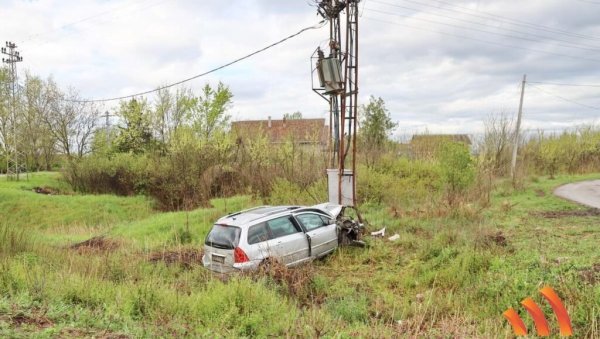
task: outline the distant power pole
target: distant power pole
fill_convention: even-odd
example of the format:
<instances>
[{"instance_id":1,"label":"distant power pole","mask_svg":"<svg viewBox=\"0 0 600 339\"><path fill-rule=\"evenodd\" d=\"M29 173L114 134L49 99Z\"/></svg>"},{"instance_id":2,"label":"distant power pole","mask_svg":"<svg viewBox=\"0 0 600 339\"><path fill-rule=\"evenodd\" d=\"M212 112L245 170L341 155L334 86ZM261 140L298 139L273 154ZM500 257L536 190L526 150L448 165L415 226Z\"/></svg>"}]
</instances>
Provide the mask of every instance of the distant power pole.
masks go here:
<instances>
[{"instance_id":1,"label":"distant power pole","mask_svg":"<svg viewBox=\"0 0 600 339\"><path fill-rule=\"evenodd\" d=\"M522 84L520 100L518 114L515 131L513 150L512 154L511 169L511 177L514 183L516 176L516 163L517 157L518 147L520 140L520 127L522 116L522 109L524 97L524 93L526 81L526 73L523 77Z\"/></svg>"},{"instance_id":2,"label":"distant power pole","mask_svg":"<svg viewBox=\"0 0 600 339\"><path fill-rule=\"evenodd\" d=\"M20 153L18 149L17 126L17 116L16 107L17 101L16 97L17 77L17 71L16 62L23 62L23 59L18 51L16 51L17 45L12 42L6 41L6 46L0 49L1 53L7 55L9 58L2 58L2 62L9 65L11 77L11 116L9 129L12 129L12 146L10 143L11 141L9 137L5 141L5 145L7 161L7 180L14 179L18 181L20 172L26 172L26 165L25 161L19 161Z\"/></svg>"},{"instance_id":3,"label":"distant power pole","mask_svg":"<svg viewBox=\"0 0 600 339\"><path fill-rule=\"evenodd\" d=\"M107 110L105 113L105 125L106 143L107 150L110 144L110 126L109 113Z\"/></svg>"}]
</instances>

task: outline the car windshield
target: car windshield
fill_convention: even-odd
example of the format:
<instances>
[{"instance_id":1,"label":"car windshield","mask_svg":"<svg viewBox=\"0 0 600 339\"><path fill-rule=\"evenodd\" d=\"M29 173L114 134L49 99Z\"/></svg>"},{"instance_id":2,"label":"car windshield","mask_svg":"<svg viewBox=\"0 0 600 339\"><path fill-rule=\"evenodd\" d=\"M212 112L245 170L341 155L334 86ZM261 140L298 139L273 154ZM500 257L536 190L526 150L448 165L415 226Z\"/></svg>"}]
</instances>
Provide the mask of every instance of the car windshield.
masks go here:
<instances>
[{"instance_id":1,"label":"car windshield","mask_svg":"<svg viewBox=\"0 0 600 339\"><path fill-rule=\"evenodd\" d=\"M212 247L224 249L234 249L238 243L241 230L237 227L217 224L215 224L206 238L205 244Z\"/></svg>"}]
</instances>

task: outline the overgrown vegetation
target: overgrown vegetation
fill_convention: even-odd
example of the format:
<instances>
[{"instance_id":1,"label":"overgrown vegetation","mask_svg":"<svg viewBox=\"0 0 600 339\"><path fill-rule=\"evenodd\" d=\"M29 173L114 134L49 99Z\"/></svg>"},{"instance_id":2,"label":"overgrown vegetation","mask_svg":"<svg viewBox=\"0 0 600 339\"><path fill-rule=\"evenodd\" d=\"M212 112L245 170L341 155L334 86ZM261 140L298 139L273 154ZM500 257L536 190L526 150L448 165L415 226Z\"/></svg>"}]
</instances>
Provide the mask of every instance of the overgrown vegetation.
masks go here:
<instances>
[{"instance_id":1,"label":"overgrown vegetation","mask_svg":"<svg viewBox=\"0 0 600 339\"><path fill-rule=\"evenodd\" d=\"M274 145L264 131L253 131L251 138L230 132L228 111L233 97L226 85L206 86L197 95L183 88L175 92L161 90L153 100L138 99L122 102L117 111L121 124L109 130L81 124L98 113L92 107L73 103L58 107L53 82L30 78L28 99L22 105L31 115L19 128L29 128L28 164L34 168L49 168L60 160L63 173L37 173L25 182L0 181L0 336L83 337L264 337L268 336L457 337L508 337L512 331L500 315L507 307L516 307L525 296L536 297L541 285L553 285L566 303L578 337L600 337L600 298L597 214L552 196L553 187L570 181L598 178L600 159L600 131L592 125L558 135L540 135L521 141L517 181L507 180L513 136L511 121L505 117L489 118L482 143L474 146L448 138L422 143L410 150L388 138L395 126L382 99L373 98L361 110L364 114L359 140L357 187L361 211L371 230L385 227L388 234L399 234L398 241L366 236L367 248L341 248L328 258L292 271L275 265L268 271L251 275L217 276L199 267L203 240L215 219L229 212L263 204L311 204L325 201L327 153L323 144L300 145L292 138ZM287 114L291 120L302 117L298 112ZM39 105L39 99L48 100L49 105ZM3 105L0 119L7 118ZM89 132L85 138L76 129ZM53 152L59 144L61 156Z\"/></svg>"},{"instance_id":2,"label":"overgrown vegetation","mask_svg":"<svg viewBox=\"0 0 600 339\"><path fill-rule=\"evenodd\" d=\"M350 335L383 337L394 336L507 337L512 331L500 314L508 307L519 308L519 301L529 295L544 306L536 290L547 283L558 291L567 307L578 337L595 337L599 333L600 288L594 269L600 259L595 249L598 243L597 216L576 212L583 209L553 196L552 188L559 184L598 176L558 176L553 180L538 178L516 192L509 181L497 183L489 207L470 216L438 215L423 211L417 204L398 211L375 201L363 204L361 209L372 227L386 227L388 234L399 233L398 241L367 237L369 248L341 248L325 260L294 270L279 268L257 275L229 277L226 281L199 266L201 244L213 221L227 212L261 204L250 196L211 200L212 208L172 213L155 213L144 198L97 195L42 195L31 190L34 186L57 187L62 184L55 173L34 175L32 182L0 182L1 212L21 210L29 212L11 217L2 225L0 255L0 335L5 336L116 336L129 337L182 336L253 336L284 335L319 336ZM184 242L175 241L188 224L191 238ZM558 218L546 212L565 211ZM42 212L31 204L45 207ZM401 167L412 163L404 160Z\"/></svg>"}]
</instances>

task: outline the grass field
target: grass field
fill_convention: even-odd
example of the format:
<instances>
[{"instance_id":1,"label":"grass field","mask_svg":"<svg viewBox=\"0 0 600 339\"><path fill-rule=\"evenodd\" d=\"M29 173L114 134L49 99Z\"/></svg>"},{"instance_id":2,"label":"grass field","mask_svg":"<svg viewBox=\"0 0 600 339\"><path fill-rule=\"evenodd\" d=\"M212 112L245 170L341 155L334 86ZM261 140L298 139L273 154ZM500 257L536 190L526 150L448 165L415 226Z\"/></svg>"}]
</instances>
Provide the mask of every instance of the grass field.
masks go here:
<instances>
[{"instance_id":1,"label":"grass field","mask_svg":"<svg viewBox=\"0 0 600 339\"><path fill-rule=\"evenodd\" d=\"M559 332L552 311L537 290L548 284L559 293L571 317L576 338L600 337L600 216L585 208L553 196L552 189L563 183L600 177L595 175L532 179L520 191L498 182L489 207L463 206L461 213L435 216L416 210L396 211L384 206L369 204L361 208L372 230L385 226L389 235L399 233L400 239L394 242L366 237L368 248L341 248L324 260L276 275L243 275L222 279L195 264L205 235L214 220L225 213L260 204L248 196L212 200L213 208L182 212L160 213L153 210L151 201L143 197L75 195L56 173L38 173L28 181L8 182L0 176L0 337L84 337L115 338L138 337L263 337L267 336L334 337L512 337L512 330L501 313L509 307L517 309L532 334L535 327L519 301L530 295L545 312L555 335ZM34 193L33 187L48 187L61 194L47 195ZM100 235L98 246L73 245Z\"/></svg>"}]
</instances>

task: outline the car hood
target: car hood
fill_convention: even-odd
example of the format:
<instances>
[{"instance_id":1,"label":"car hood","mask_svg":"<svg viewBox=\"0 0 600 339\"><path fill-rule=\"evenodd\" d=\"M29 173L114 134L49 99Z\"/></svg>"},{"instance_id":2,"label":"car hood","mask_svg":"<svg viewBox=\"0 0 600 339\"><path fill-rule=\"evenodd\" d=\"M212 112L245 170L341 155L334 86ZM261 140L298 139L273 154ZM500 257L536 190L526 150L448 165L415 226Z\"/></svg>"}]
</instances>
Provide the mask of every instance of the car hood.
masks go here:
<instances>
[{"instance_id":1,"label":"car hood","mask_svg":"<svg viewBox=\"0 0 600 339\"><path fill-rule=\"evenodd\" d=\"M332 215L335 218L339 217L338 216L341 212L343 208L343 206L338 204L328 203L324 203L312 206L313 208L317 208L325 211Z\"/></svg>"}]
</instances>

